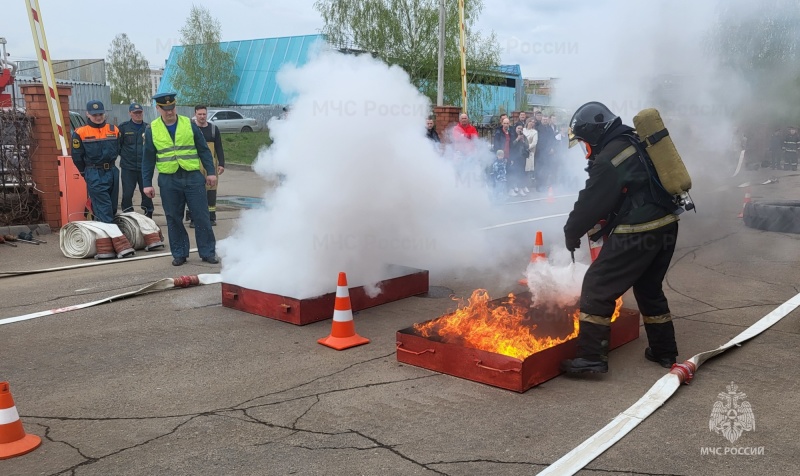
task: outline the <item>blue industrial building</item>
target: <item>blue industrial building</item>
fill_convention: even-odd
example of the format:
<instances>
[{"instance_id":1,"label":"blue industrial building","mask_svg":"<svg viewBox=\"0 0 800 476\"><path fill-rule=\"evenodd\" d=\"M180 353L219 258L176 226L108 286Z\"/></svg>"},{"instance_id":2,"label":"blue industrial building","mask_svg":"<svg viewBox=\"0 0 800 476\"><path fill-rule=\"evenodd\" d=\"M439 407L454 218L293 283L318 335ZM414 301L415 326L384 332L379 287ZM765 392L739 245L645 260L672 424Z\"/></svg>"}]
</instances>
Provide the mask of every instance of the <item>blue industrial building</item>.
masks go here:
<instances>
[{"instance_id":1,"label":"blue industrial building","mask_svg":"<svg viewBox=\"0 0 800 476\"><path fill-rule=\"evenodd\" d=\"M233 52L235 59L235 73L239 80L229 95L231 106L285 105L290 103L292 98L280 88L276 80L279 70L286 65L300 67L307 63L313 51L326 45L323 35L310 35L221 42L220 45L223 50ZM470 111L474 118L479 114L495 114L501 107L508 111L514 111L521 100L523 92L523 82L519 65L499 66L491 73L496 74L491 85L483 84L470 86L483 88L490 93L485 95L488 99L482 103L474 102L468 99ZM183 50L183 46L173 46L167 61L161 82L158 89L159 93L173 90L172 79L179 54Z\"/></svg>"}]
</instances>

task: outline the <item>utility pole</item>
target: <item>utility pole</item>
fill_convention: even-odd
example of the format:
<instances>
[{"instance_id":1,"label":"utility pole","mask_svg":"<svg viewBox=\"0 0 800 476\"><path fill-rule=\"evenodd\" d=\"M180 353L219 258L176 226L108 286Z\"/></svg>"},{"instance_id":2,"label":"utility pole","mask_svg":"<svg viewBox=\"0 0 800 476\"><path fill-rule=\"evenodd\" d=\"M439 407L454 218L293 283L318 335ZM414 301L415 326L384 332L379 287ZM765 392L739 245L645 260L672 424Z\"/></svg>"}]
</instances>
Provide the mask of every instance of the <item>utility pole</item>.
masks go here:
<instances>
[{"instance_id":1,"label":"utility pole","mask_svg":"<svg viewBox=\"0 0 800 476\"><path fill-rule=\"evenodd\" d=\"M445 0L440 0L439 23L439 40L438 63L437 86L437 106L443 106L444 80L444 65L445 43L445 25L446 13Z\"/></svg>"}]
</instances>

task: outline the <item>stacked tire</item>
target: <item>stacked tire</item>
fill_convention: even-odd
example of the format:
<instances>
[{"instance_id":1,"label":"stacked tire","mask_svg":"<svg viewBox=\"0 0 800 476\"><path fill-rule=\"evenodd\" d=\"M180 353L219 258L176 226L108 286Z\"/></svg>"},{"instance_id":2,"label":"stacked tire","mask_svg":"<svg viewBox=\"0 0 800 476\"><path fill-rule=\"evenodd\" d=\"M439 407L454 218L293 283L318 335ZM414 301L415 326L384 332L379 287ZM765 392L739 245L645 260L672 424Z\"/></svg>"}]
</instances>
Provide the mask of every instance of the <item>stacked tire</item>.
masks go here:
<instances>
[{"instance_id":1,"label":"stacked tire","mask_svg":"<svg viewBox=\"0 0 800 476\"><path fill-rule=\"evenodd\" d=\"M768 231L787 233L796 233L800 234L800 201L796 200L784 200L782 201L760 201L747 203L744 208L743 219L746 226L757 229Z\"/></svg>"}]
</instances>

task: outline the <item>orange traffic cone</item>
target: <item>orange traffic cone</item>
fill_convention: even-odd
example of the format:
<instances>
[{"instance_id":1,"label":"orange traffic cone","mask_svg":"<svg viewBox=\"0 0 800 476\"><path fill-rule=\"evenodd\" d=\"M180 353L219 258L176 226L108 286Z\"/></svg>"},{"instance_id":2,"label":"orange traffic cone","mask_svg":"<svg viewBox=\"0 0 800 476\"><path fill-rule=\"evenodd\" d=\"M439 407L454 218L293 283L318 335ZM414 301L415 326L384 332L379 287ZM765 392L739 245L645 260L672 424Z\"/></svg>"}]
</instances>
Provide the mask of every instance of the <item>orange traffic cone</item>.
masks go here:
<instances>
[{"instance_id":1,"label":"orange traffic cone","mask_svg":"<svg viewBox=\"0 0 800 476\"><path fill-rule=\"evenodd\" d=\"M592 228L587 234L587 240L589 244L589 248L591 260L593 262L597 259L604 244L605 237L602 237L596 241L592 241L590 237L594 234L600 231L606 223L606 220L602 220Z\"/></svg>"},{"instance_id":2,"label":"orange traffic cone","mask_svg":"<svg viewBox=\"0 0 800 476\"><path fill-rule=\"evenodd\" d=\"M751 202L751 190L752 189L748 188L745 193L744 200L741 212L740 213L737 218L743 218L743 216L744 210L747 204Z\"/></svg>"},{"instance_id":3,"label":"orange traffic cone","mask_svg":"<svg viewBox=\"0 0 800 476\"><path fill-rule=\"evenodd\" d=\"M549 203L555 203L555 199L553 190L552 186L548 188L548 192L546 202Z\"/></svg>"},{"instance_id":4,"label":"orange traffic cone","mask_svg":"<svg viewBox=\"0 0 800 476\"><path fill-rule=\"evenodd\" d=\"M28 453L39 447L41 443L41 437L34 435L26 434L24 430L21 422L10 391L8 382L0 382L0 460L10 458Z\"/></svg>"},{"instance_id":5,"label":"orange traffic cone","mask_svg":"<svg viewBox=\"0 0 800 476\"><path fill-rule=\"evenodd\" d=\"M332 348L338 350L343 350L360 345L369 343L370 340L359 335L355 331L352 311L345 272L340 272L338 278L337 290L336 295L331 334L327 337L318 339L318 343Z\"/></svg>"},{"instance_id":6,"label":"orange traffic cone","mask_svg":"<svg viewBox=\"0 0 800 476\"><path fill-rule=\"evenodd\" d=\"M534 247L531 256L529 263L533 263L540 260L547 260L546 255L543 250L543 234L541 231L537 231L536 234ZM527 279L523 278L518 281L518 283L523 285L527 285Z\"/></svg>"}]
</instances>

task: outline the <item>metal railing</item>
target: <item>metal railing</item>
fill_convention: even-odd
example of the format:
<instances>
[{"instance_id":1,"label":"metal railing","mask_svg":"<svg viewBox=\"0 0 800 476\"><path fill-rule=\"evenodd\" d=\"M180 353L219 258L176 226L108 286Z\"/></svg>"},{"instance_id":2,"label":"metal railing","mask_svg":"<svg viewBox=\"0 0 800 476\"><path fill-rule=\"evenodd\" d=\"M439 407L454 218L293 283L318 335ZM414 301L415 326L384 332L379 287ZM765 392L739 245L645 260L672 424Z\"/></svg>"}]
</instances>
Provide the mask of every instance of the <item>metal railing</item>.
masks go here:
<instances>
[{"instance_id":1,"label":"metal railing","mask_svg":"<svg viewBox=\"0 0 800 476\"><path fill-rule=\"evenodd\" d=\"M10 110L0 110L0 226L37 223L42 215L42 208L36 192L32 177L31 156L36 146L33 136L33 119L18 111Z\"/></svg>"}]
</instances>

